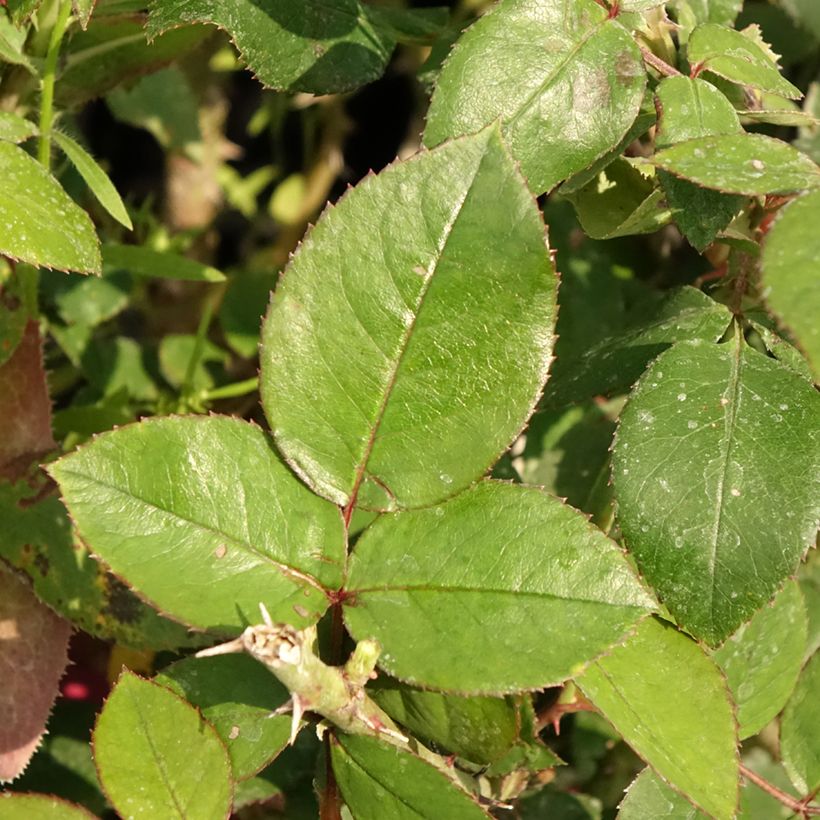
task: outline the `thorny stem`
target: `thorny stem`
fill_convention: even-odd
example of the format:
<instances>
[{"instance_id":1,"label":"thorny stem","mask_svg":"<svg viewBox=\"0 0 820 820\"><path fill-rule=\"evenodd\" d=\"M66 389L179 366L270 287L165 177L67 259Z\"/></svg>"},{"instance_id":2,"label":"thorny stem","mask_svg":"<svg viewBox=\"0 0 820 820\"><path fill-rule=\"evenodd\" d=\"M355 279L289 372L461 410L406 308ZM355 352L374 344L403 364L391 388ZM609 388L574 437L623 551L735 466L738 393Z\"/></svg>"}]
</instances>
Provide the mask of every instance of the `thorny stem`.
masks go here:
<instances>
[{"instance_id":1,"label":"thorny stem","mask_svg":"<svg viewBox=\"0 0 820 820\"><path fill-rule=\"evenodd\" d=\"M40 133L38 149L38 158L40 162L46 169L50 168L54 93L57 66L62 40L67 28L71 12L71 0L62 0L55 23L52 29L45 61L42 83L39 128Z\"/></svg>"},{"instance_id":2,"label":"thorny stem","mask_svg":"<svg viewBox=\"0 0 820 820\"><path fill-rule=\"evenodd\" d=\"M748 780L802 818L813 816L820 816L820 807L810 806L803 800L799 800L784 792L758 775L742 763L740 763L740 773Z\"/></svg>"},{"instance_id":3,"label":"thorny stem","mask_svg":"<svg viewBox=\"0 0 820 820\"><path fill-rule=\"evenodd\" d=\"M650 49L643 45L639 45L644 61L662 75L667 77L678 76L683 76L682 73L653 53Z\"/></svg>"}]
</instances>

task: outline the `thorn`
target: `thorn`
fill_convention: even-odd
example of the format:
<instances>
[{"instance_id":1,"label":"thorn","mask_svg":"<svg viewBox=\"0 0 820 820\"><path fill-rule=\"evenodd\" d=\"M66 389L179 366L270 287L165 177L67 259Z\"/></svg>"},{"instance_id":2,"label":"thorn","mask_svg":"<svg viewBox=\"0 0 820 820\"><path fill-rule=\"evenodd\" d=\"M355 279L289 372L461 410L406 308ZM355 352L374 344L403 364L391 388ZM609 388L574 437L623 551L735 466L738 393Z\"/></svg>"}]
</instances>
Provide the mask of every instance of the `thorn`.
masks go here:
<instances>
[{"instance_id":1,"label":"thorn","mask_svg":"<svg viewBox=\"0 0 820 820\"><path fill-rule=\"evenodd\" d=\"M300 724L304 711L304 706L300 697L295 692L292 696L292 713L291 732L289 741L289 745L293 745L300 729Z\"/></svg>"},{"instance_id":2,"label":"thorn","mask_svg":"<svg viewBox=\"0 0 820 820\"><path fill-rule=\"evenodd\" d=\"M269 612L264 604L260 601L259 606L263 621L268 627L273 627L273 621Z\"/></svg>"},{"instance_id":3,"label":"thorn","mask_svg":"<svg viewBox=\"0 0 820 820\"><path fill-rule=\"evenodd\" d=\"M226 654L238 653L244 651L244 643L241 636L234 640L201 650L196 653L195 657L199 658L216 656Z\"/></svg>"}]
</instances>

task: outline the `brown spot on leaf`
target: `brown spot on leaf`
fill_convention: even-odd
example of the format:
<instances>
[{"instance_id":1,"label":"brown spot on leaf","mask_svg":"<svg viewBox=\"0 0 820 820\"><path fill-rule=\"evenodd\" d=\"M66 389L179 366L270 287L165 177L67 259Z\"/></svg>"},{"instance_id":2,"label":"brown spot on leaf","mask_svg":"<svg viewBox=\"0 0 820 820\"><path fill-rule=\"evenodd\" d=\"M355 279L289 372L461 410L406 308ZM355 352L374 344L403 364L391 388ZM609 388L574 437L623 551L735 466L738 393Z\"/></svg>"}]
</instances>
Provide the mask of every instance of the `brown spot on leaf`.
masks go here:
<instances>
[{"instance_id":1,"label":"brown spot on leaf","mask_svg":"<svg viewBox=\"0 0 820 820\"><path fill-rule=\"evenodd\" d=\"M106 575L107 603L101 610L103 614L108 615L123 624L132 624L138 622L142 614L142 608L140 602L130 589L112 575Z\"/></svg>"},{"instance_id":2,"label":"brown spot on leaf","mask_svg":"<svg viewBox=\"0 0 820 820\"><path fill-rule=\"evenodd\" d=\"M35 556L33 563L42 576L47 576L50 566L49 558L43 552L38 552Z\"/></svg>"}]
</instances>

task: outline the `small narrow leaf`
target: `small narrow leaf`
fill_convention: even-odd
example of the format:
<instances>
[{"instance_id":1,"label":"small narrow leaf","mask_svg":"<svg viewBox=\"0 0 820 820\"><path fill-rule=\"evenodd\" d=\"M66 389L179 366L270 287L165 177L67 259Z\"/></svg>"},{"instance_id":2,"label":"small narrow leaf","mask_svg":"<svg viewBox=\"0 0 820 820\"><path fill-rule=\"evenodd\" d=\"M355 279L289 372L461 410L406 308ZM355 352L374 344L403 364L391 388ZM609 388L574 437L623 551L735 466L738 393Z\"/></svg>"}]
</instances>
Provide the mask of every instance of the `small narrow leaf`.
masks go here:
<instances>
[{"instance_id":1,"label":"small narrow leaf","mask_svg":"<svg viewBox=\"0 0 820 820\"><path fill-rule=\"evenodd\" d=\"M291 728L291 714L274 715L275 710L285 703L290 695L269 670L248 655L227 655L200 659L189 658L166 667L154 680L200 709L203 716L213 726L228 750L235 780L244 780L254 775L277 756L289 741Z\"/></svg>"},{"instance_id":2,"label":"small narrow leaf","mask_svg":"<svg viewBox=\"0 0 820 820\"><path fill-rule=\"evenodd\" d=\"M810 362L816 380L820 380L820 272L820 232L816 229L820 221L820 191L800 197L784 208L767 235L763 250L762 265L764 292L768 305L794 333Z\"/></svg>"},{"instance_id":3,"label":"small narrow leaf","mask_svg":"<svg viewBox=\"0 0 820 820\"><path fill-rule=\"evenodd\" d=\"M802 794L815 794L820 786L820 733L817 728L820 724L820 700L817 695L820 690L820 653L816 652L803 669L793 694L782 716L780 730L780 744L783 764L793 783Z\"/></svg>"},{"instance_id":4,"label":"small narrow leaf","mask_svg":"<svg viewBox=\"0 0 820 820\"><path fill-rule=\"evenodd\" d=\"M103 246L102 253L103 262L106 268L125 270L134 275L158 278L189 281L220 282L225 280L225 275L218 270L189 258L170 252L160 252L141 246L109 243Z\"/></svg>"},{"instance_id":5,"label":"small narrow leaf","mask_svg":"<svg viewBox=\"0 0 820 820\"><path fill-rule=\"evenodd\" d=\"M538 489L485 481L439 507L382 516L367 529L358 542L351 561L344 618L356 639L375 637L385 649L378 663L389 673L408 682L456 692L488 694L539 688L561 682L620 638L653 604L615 544L585 520L584 516Z\"/></svg>"},{"instance_id":6,"label":"small narrow leaf","mask_svg":"<svg viewBox=\"0 0 820 820\"><path fill-rule=\"evenodd\" d=\"M37 126L31 121L10 112L0 112L0 140L3 140L19 144L32 137L37 135L38 131Z\"/></svg>"},{"instance_id":7,"label":"small narrow leaf","mask_svg":"<svg viewBox=\"0 0 820 820\"><path fill-rule=\"evenodd\" d=\"M658 152L651 161L661 168L705 187L726 192L750 195L773 194L787 194L820 187L820 168L801 152L784 142L758 134L738 134L691 139Z\"/></svg>"},{"instance_id":8,"label":"small narrow leaf","mask_svg":"<svg viewBox=\"0 0 820 820\"><path fill-rule=\"evenodd\" d=\"M34 265L86 273L99 273L101 266L99 244L93 225L86 212L76 205L51 174L24 150L9 142L0 141L0 177L4 181L0 193L0 254Z\"/></svg>"},{"instance_id":9,"label":"small narrow leaf","mask_svg":"<svg viewBox=\"0 0 820 820\"><path fill-rule=\"evenodd\" d=\"M430 147L452 137L472 133L500 118L505 136L534 194L543 193L586 167L615 147L636 119L643 99L646 76L639 50L629 32L593 0L507 0L480 18L459 40L444 67L431 102L423 141Z\"/></svg>"},{"instance_id":10,"label":"small narrow leaf","mask_svg":"<svg viewBox=\"0 0 820 820\"><path fill-rule=\"evenodd\" d=\"M0 784L15 779L23 772L40 742L50 710L58 693L58 684L67 663L67 649L71 628L69 624L54 614L38 600L28 586L0 563L0 670L3 684L0 688L0 714L3 718L0 728Z\"/></svg>"},{"instance_id":11,"label":"small narrow leaf","mask_svg":"<svg viewBox=\"0 0 820 820\"><path fill-rule=\"evenodd\" d=\"M120 576L161 609L194 626L232 632L259 620L259 602L265 603L275 620L301 625L315 621L329 604L323 589L340 587L344 554L342 522L338 509L310 493L278 460L267 437L259 428L234 418L193 416L152 419L110 432L49 466L85 542Z\"/></svg>"},{"instance_id":12,"label":"small narrow leaf","mask_svg":"<svg viewBox=\"0 0 820 820\"><path fill-rule=\"evenodd\" d=\"M333 770L343 798L356 820L442 820L485 820L489 817L470 796L444 774L411 753L366 736L342 734L331 738L331 755Z\"/></svg>"},{"instance_id":13,"label":"small narrow leaf","mask_svg":"<svg viewBox=\"0 0 820 820\"><path fill-rule=\"evenodd\" d=\"M431 741L438 747L475 763L487 764L500 758L508 752L518 736L518 711L512 699L476 696L465 697L413 688L396 681L381 679L367 689L372 698L397 722L411 731L425 742Z\"/></svg>"},{"instance_id":14,"label":"small narrow leaf","mask_svg":"<svg viewBox=\"0 0 820 820\"><path fill-rule=\"evenodd\" d=\"M546 377L552 347L557 279L547 246L541 215L494 127L481 133L420 154L360 183L335 207L327 211L296 254L277 289L262 331L261 393L274 438L290 465L316 492L343 506L354 502L371 509L401 509L436 503L477 481L517 435L532 410Z\"/></svg>"},{"instance_id":15,"label":"small narrow leaf","mask_svg":"<svg viewBox=\"0 0 820 820\"><path fill-rule=\"evenodd\" d=\"M53 135L56 143L73 164L94 195L112 217L129 230L133 228L130 218L119 194L108 176L90 154L72 138L56 130Z\"/></svg>"},{"instance_id":16,"label":"small narrow leaf","mask_svg":"<svg viewBox=\"0 0 820 820\"><path fill-rule=\"evenodd\" d=\"M284 91L323 94L346 91L375 80L382 74L395 44L389 35L376 25L367 6L356 0L152 0L147 32L152 37L182 24L208 23L226 31L253 73L266 86Z\"/></svg>"},{"instance_id":17,"label":"small narrow leaf","mask_svg":"<svg viewBox=\"0 0 820 820\"><path fill-rule=\"evenodd\" d=\"M715 661L723 670L736 705L740 740L752 736L765 727L782 709L794 689L802 664L806 643L807 627L806 612L798 585L793 581L789 581L772 603L758 611L748 623L740 627L713 655Z\"/></svg>"},{"instance_id":18,"label":"small narrow leaf","mask_svg":"<svg viewBox=\"0 0 820 820\"><path fill-rule=\"evenodd\" d=\"M661 355L645 374L623 410L613 460L613 475L621 528L627 545L646 578L682 626L711 644L720 643L774 594L786 577L793 573L815 535L820 507L820 400L811 385L788 368L748 347L740 338L725 344L681 343Z\"/></svg>"},{"instance_id":19,"label":"small narrow leaf","mask_svg":"<svg viewBox=\"0 0 820 820\"><path fill-rule=\"evenodd\" d=\"M165 688L140 678L126 670L119 679L100 714L93 734L94 756L102 785L118 813L124 817L159 817L183 820L227 817L231 808L232 788L228 755L215 730L189 705Z\"/></svg>"},{"instance_id":20,"label":"small narrow leaf","mask_svg":"<svg viewBox=\"0 0 820 820\"><path fill-rule=\"evenodd\" d=\"M72 0L72 6L75 14L76 14L82 28L86 29L96 4L97 0Z\"/></svg>"},{"instance_id":21,"label":"small narrow leaf","mask_svg":"<svg viewBox=\"0 0 820 820\"><path fill-rule=\"evenodd\" d=\"M793 99L801 98L803 93L782 76L777 65L766 52L751 38L736 30L716 24L707 24L698 27L693 31L688 41L687 54L690 63L720 76L732 82L756 88Z\"/></svg>"},{"instance_id":22,"label":"small narrow leaf","mask_svg":"<svg viewBox=\"0 0 820 820\"><path fill-rule=\"evenodd\" d=\"M95 816L83 808L51 795L37 794L22 794L5 791L0 794L0 815L6 820L96 820Z\"/></svg>"},{"instance_id":23,"label":"small narrow leaf","mask_svg":"<svg viewBox=\"0 0 820 820\"><path fill-rule=\"evenodd\" d=\"M583 692L641 757L660 775L716 820L732 820L738 801L739 772L736 748L736 733L732 706L720 671L698 645L666 623L651 619L640 624L634 636L591 665L577 681Z\"/></svg>"},{"instance_id":24,"label":"small narrow leaf","mask_svg":"<svg viewBox=\"0 0 820 820\"><path fill-rule=\"evenodd\" d=\"M708 820L708 816L696 808L682 795L666 784L649 766L642 771L627 789L625 798L620 804L617 820L699 820Z\"/></svg>"},{"instance_id":25,"label":"small narrow leaf","mask_svg":"<svg viewBox=\"0 0 820 820\"><path fill-rule=\"evenodd\" d=\"M715 135L742 133L742 128L735 110L725 96L713 86L703 80L684 77L668 77L661 82L656 91L658 105L661 113L656 141L656 150L687 140ZM666 194L669 206L675 210L675 222L696 250L702 251L713 242L718 233L726 228L744 204L744 198L703 188L664 171L658 171L661 185Z\"/></svg>"}]
</instances>

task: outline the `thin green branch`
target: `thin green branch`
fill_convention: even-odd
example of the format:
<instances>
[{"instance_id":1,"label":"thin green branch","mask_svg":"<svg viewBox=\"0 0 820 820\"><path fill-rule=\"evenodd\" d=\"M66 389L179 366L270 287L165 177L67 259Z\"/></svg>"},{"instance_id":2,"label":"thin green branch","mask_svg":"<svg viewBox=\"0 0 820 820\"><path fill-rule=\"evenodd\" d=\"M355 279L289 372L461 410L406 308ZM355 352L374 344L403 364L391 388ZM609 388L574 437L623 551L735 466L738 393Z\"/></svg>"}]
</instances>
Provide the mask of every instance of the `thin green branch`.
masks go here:
<instances>
[{"instance_id":1,"label":"thin green branch","mask_svg":"<svg viewBox=\"0 0 820 820\"><path fill-rule=\"evenodd\" d=\"M39 129L40 133L38 149L38 158L43 167L50 168L51 154L51 143L54 114L54 93L58 60L63 38L68 26L71 13L71 0L61 0L56 20L52 29L45 61L42 82Z\"/></svg>"}]
</instances>

